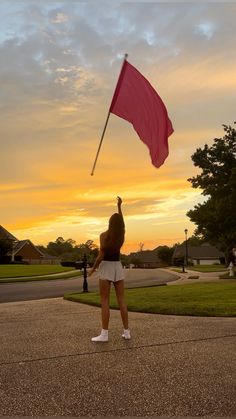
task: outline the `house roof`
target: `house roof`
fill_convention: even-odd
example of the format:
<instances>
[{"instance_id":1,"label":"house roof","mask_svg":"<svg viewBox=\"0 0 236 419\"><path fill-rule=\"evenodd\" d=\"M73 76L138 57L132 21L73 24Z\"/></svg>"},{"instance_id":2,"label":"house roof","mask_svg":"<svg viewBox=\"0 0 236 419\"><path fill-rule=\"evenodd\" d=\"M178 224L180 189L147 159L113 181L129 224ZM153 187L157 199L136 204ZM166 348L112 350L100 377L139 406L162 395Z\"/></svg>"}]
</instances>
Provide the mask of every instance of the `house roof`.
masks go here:
<instances>
[{"instance_id":1,"label":"house roof","mask_svg":"<svg viewBox=\"0 0 236 419\"><path fill-rule=\"evenodd\" d=\"M42 257L45 259L57 259L59 260L60 258L56 256L52 256L48 254L44 253L36 246L29 240L19 240L9 232L3 227L0 224L0 240L2 239L14 241L15 242L13 246L13 251L15 255L27 244L30 244L40 255ZM10 253L11 252L7 253L10 254Z\"/></svg>"},{"instance_id":2,"label":"house roof","mask_svg":"<svg viewBox=\"0 0 236 419\"><path fill-rule=\"evenodd\" d=\"M35 248L38 253L42 256L44 256L44 254L29 240L20 240L22 241L18 241L15 245L13 249L15 255L27 244L29 244Z\"/></svg>"},{"instance_id":3,"label":"house roof","mask_svg":"<svg viewBox=\"0 0 236 419\"><path fill-rule=\"evenodd\" d=\"M223 252L219 251L217 248L206 243L204 243L200 246L194 246L188 245L187 249L188 251L188 256L193 259L213 259L217 258L224 257L224 256ZM186 253L186 246L184 242L183 244L176 246L176 247L173 254L173 259L177 258L181 258L185 257Z\"/></svg>"},{"instance_id":4,"label":"house roof","mask_svg":"<svg viewBox=\"0 0 236 419\"><path fill-rule=\"evenodd\" d=\"M131 255L137 257L141 262L146 263L155 263L159 261L160 261L158 257L157 252L154 250L144 250L146 251L141 251L133 253L131 253Z\"/></svg>"},{"instance_id":5,"label":"house roof","mask_svg":"<svg viewBox=\"0 0 236 419\"><path fill-rule=\"evenodd\" d=\"M0 239L10 240L15 241L18 239L15 237L3 227L0 224Z\"/></svg>"}]
</instances>

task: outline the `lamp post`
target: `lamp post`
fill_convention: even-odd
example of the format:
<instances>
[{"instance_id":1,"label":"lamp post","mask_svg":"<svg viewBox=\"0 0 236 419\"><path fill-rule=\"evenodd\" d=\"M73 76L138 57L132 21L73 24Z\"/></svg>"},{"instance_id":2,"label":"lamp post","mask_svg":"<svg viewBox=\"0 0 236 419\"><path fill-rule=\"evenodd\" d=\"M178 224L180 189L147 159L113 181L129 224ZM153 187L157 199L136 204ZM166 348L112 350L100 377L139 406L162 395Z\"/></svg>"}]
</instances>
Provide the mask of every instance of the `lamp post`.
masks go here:
<instances>
[{"instance_id":1,"label":"lamp post","mask_svg":"<svg viewBox=\"0 0 236 419\"><path fill-rule=\"evenodd\" d=\"M83 292L88 292L87 274L87 259L86 254L84 254L83 261L83 275L84 279L83 284Z\"/></svg>"},{"instance_id":2,"label":"lamp post","mask_svg":"<svg viewBox=\"0 0 236 419\"><path fill-rule=\"evenodd\" d=\"M188 265L188 251L187 236L188 230L186 229L184 230L185 234L185 254L186 268Z\"/></svg>"}]
</instances>

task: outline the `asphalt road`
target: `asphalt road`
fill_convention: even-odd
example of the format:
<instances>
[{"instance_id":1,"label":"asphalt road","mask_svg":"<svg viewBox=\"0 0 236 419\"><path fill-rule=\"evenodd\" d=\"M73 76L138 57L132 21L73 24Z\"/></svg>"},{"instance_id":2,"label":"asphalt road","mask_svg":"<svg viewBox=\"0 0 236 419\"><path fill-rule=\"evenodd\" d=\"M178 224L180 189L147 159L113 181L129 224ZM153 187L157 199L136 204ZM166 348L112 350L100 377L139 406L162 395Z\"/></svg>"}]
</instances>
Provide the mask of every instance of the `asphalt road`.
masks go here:
<instances>
[{"instance_id":1,"label":"asphalt road","mask_svg":"<svg viewBox=\"0 0 236 419\"><path fill-rule=\"evenodd\" d=\"M62 280L38 281L25 282L7 283L0 283L0 303L43 299L48 298L54 298L63 296L65 292L76 291L83 291L83 276L78 276L77 278ZM172 274L161 269L134 269L132 270L126 270L126 276L125 285L127 288L132 287L146 286L164 284L177 279L177 274ZM92 277L88 278L88 287L89 291L94 291L98 289L98 281L95 275Z\"/></svg>"}]
</instances>

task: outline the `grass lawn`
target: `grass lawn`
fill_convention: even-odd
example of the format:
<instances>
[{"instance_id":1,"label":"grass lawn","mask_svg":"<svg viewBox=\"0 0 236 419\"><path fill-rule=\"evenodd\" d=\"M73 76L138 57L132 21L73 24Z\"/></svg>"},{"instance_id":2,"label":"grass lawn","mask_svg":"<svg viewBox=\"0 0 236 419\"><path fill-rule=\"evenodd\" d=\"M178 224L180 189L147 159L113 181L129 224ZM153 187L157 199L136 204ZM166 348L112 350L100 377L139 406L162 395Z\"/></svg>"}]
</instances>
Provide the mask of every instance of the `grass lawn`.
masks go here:
<instances>
[{"instance_id":1,"label":"grass lawn","mask_svg":"<svg viewBox=\"0 0 236 419\"><path fill-rule=\"evenodd\" d=\"M64 267L60 265L0 265L0 280L3 278L23 277L32 276L47 275L54 274L71 271L73 269L69 267ZM74 271L78 274L78 270Z\"/></svg>"},{"instance_id":2,"label":"grass lawn","mask_svg":"<svg viewBox=\"0 0 236 419\"><path fill-rule=\"evenodd\" d=\"M0 278L0 285L1 283L20 282L39 281L53 280L57 280L59 279L63 280L70 279L74 277L77 277L81 275L81 271L69 271L71 272L66 272L61 275L57 274L56 275L52 275L40 276L40 275L32 277L25 277L5 278Z\"/></svg>"},{"instance_id":3,"label":"grass lawn","mask_svg":"<svg viewBox=\"0 0 236 419\"><path fill-rule=\"evenodd\" d=\"M194 265L196 266L191 266L184 268L187 270L192 270L200 272L220 272L225 271L228 269L223 265Z\"/></svg>"},{"instance_id":4,"label":"grass lawn","mask_svg":"<svg viewBox=\"0 0 236 419\"><path fill-rule=\"evenodd\" d=\"M188 284L168 286L159 286L140 288L126 289L125 292L129 311L165 314L180 315L203 316L236 316L236 281L231 281L227 281ZM100 306L100 299L98 293L68 293L63 297L69 300L92 305ZM118 308L115 297L114 290L112 290L110 304L111 308Z\"/></svg>"}]
</instances>

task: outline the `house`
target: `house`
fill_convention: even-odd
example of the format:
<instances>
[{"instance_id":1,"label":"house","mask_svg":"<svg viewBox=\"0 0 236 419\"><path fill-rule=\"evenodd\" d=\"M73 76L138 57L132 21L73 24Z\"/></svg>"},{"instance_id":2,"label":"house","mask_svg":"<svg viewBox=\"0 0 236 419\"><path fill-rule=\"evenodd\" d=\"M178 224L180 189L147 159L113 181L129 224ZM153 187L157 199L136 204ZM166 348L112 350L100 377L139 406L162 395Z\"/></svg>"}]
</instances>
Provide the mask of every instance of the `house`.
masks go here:
<instances>
[{"instance_id":1,"label":"house","mask_svg":"<svg viewBox=\"0 0 236 419\"><path fill-rule=\"evenodd\" d=\"M158 257L158 253L157 248L156 249L150 250L140 251L133 253L132 253L128 256L130 256L131 264L132 264L137 267L142 268L158 268L166 266L166 264Z\"/></svg>"},{"instance_id":2,"label":"house","mask_svg":"<svg viewBox=\"0 0 236 419\"><path fill-rule=\"evenodd\" d=\"M16 242L13 248L14 260L17 261L22 261L26 262L30 264L60 264L60 259L54 256L47 255L42 252L29 240L21 240Z\"/></svg>"},{"instance_id":3,"label":"house","mask_svg":"<svg viewBox=\"0 0 236 419\"><path fill-rule=\"evenodd\" d=\"M9 254L8 258L9 260L9 256L12 261L14 260L13 253L13 247L16 242L17 242L17 238L14 236L9 232L2 226L0 224L0 241L6 242L9 244L9 248L12 250L10 252L9 250ZM5 256L3 254L1 257L1 260L5 260Z\"/></svg>"},{"instance_id":4,"label":"house","mask_svg":"<svg viewBox=\"0 0 236 419\"><path fill-rule=\"evenodd\" d=\"M17 239L16 237L15 237L3 227L0 224L0 240L8 240L13 242L18 240Z\"/></svg>"},{"instance_id":5,"label":"house","mask_svg":"<svg viewBox=\"0 0 236 419\"><path fill-rule=\"evenodd\" d=\"M210 245L209 243L204 243L199 246L192 246L188 244L186 249L186 241L180 245L176 246L172 258L172 265L179 265L183 264L186 260L186 253L187 251L188 264L199 265L209 265L216 264L225 263L225 255L215 247Z\"/></svg>"},{"instance_id":6,"label":"house","mask_svg":"<svg viewBox=\"0 0 236 419\"><path fill-rule=\"evenodd\" d=\"M12 250L7 253L8 259L8 264L10 260L12 261L25 262L31 264L60 264L60 258L54 256L46 255L41 251L29 240L19 240L10 233L4 227L0 226L0 240L9 240L12 244Z\"/></svg>"}]
</instances>

